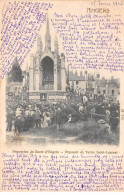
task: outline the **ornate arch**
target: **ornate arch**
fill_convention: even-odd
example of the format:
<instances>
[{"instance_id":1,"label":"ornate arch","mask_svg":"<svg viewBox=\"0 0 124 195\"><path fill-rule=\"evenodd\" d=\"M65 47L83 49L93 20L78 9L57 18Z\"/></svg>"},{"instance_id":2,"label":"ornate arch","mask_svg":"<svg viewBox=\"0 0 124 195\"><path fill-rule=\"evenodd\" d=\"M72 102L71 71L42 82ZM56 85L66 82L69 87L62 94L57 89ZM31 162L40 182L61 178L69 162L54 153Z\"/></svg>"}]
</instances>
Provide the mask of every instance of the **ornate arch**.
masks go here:
<instances>
[{"instance_id":1,"label":"ornate arch","mask_svg":"<svg viewBox=\"0 0 124 195\"><path fill-rule=\"evenodd\" d=\"M42 60L40 64L41 69L40 67L40 69L42 74L42 88L45 90L53 90L54 86L54 62L52 58L49 57L51 56L45 56Z\"/></svg>"}]
</instances>

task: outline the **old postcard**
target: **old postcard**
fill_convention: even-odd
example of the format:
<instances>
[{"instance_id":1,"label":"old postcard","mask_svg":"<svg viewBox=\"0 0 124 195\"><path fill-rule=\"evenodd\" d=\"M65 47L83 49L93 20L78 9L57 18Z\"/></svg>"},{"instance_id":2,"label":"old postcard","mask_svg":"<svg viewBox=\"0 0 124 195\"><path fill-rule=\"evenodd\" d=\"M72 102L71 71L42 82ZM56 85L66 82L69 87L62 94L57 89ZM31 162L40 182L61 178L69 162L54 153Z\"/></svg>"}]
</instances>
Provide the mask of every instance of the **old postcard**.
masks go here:
<instances>
[{"instance_id":1,"label":"old postcard","mask_svg":"<svg viewBox=\"0 0 124 195\"><path fill-rule=\"evenodd\" d=\"M124 0L103 0L57 1L29 0L31 1L2 0L0 3L0 34L1 38L0 45L1 56L0 71L0 176L0 191L37 191L73 191L124 191L124 85Z\"/></svg>"}]
</instances>

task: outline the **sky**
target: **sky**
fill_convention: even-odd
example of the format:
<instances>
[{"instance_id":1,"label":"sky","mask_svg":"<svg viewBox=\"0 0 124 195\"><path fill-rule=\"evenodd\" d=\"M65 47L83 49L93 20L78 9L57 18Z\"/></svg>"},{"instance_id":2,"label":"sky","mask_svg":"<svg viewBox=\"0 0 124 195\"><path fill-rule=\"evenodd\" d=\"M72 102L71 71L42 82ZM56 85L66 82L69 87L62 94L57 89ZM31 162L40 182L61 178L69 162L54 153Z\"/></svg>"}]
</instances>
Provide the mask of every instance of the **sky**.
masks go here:
<instances>
[{"instance_id":1,"label":"sky","mask_svg":"<svg viewBox=\"0 0 124 195\"><path fill-rule=\"evenodd\" d=\"M64 13L71 13L72 11L72 6L71 8L70 3L66 2L66 5L62 3L61 2L61 7L59 3L60 2L55 2L55 9L51 9L48 14L49 18L49 22L51 38L51 50L54 51L54 41L55 35L57 36L59 45L59 54L64 53L62 46L62 39L60 38L56 32L56 31L52 25L50 19L51 21L52 16L56 11L59 14L63 13L62 12L63 9L64 11ZM71 2L71 5L75 7L75 9L73 9L73 14L83 13L87 11L86 10L87 4L86 3L82 4L83 3L79 1L78 5L76 2ZM114 72L110 73L111 72L107 71L101 70L103 71L96 71L100 73L101 77L104 77L108 79L112 77L110 76L114 76L114 78L119 78L123 73L118 72ZM31 50L29 54L26 58L22 66L22 68L24 71L27 66L27 64L29 68L30 64L30 54L35 54L37 50L37 41L36 41L33 48ZM45 44L45 39L46 27L46 23L44 23L39 33L39 34L41 37L43 45L43 50L44 52ZM89 69L88 72L90 73L94 73L94 70ZM66 63L65 62L65 67L68 68L68 64ZM79 73L81 71L78 71L78 75ZM65 57L66 59L66 56Z\"/></svg>"}]
</instances>

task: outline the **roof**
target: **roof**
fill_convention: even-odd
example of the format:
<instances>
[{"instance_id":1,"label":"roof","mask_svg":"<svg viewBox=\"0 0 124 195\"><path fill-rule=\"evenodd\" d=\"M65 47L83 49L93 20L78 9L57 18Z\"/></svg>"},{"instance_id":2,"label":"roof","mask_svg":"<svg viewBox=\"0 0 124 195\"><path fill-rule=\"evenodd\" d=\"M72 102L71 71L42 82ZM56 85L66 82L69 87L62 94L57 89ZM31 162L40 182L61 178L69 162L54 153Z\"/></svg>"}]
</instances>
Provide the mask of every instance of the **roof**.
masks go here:
<instances>
[{"instance_id":1,"label":"roof","mask_svg":"<svg viewBox=\"0 0 124 195\"><path fill-rule=\"evenodd\" d=\"M119 88L119 83L118 79L112 79L108 81L109 80L104 79L100 80L99 79L98 86L101 87L107 87L108 84L108 87L114 88L113 87Z\"/></svg>"}]
</instances>

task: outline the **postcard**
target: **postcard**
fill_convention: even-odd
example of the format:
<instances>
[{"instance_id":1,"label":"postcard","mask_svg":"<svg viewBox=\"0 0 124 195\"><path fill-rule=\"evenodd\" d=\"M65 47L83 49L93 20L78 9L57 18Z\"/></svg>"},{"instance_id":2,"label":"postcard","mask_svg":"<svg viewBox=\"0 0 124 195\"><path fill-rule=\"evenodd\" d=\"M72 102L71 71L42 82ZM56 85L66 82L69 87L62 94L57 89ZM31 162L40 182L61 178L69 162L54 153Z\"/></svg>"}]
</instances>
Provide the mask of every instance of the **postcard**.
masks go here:
<instances>
[{"instance_id":1,"label":"postcard","mask_svg":"<svg viewBox=\"0 0 124 195\"><path fill-rule=\"evenodd\" d=\"M12 192L15 191L20 192L59 191L57 192L75 191L79 192L90 191L124 191L124 86L124 6L124 0L93 0L67 1L19 0L2 0L0 3L0 34L1 38L0 45L1 56L0 73L0 179L0 190Z\"/></svg>"}]
</instances>

